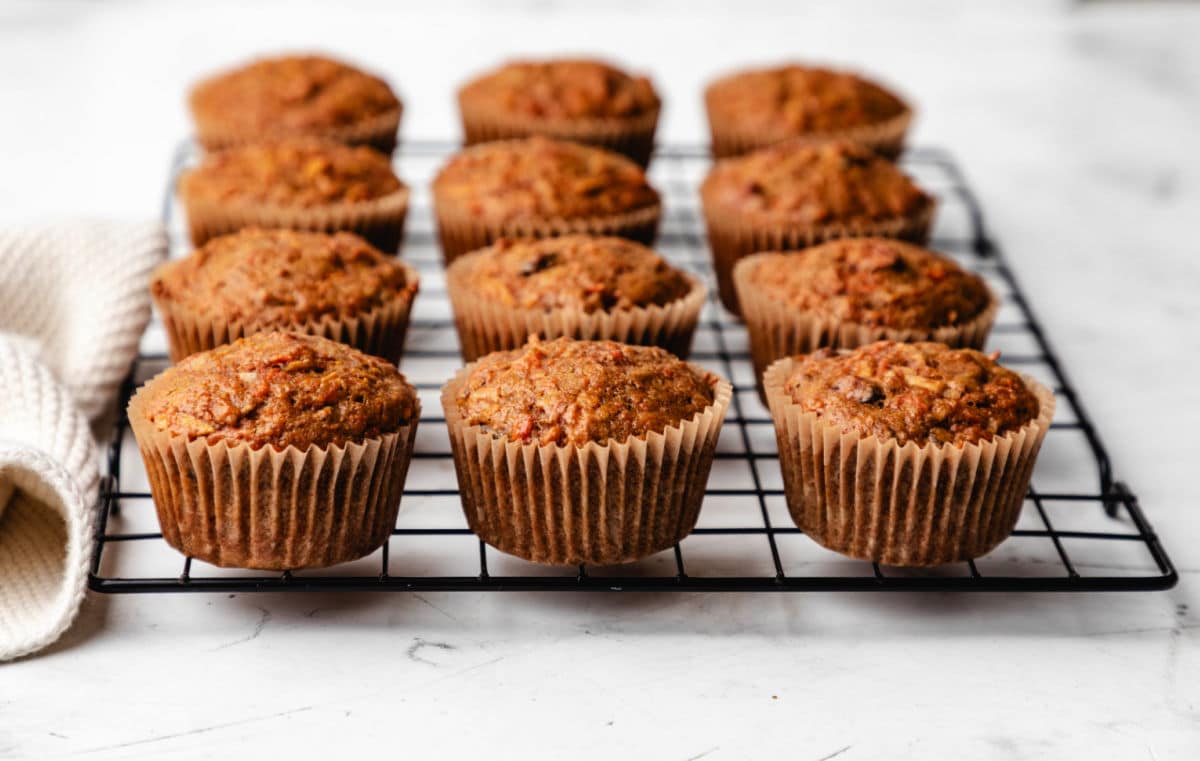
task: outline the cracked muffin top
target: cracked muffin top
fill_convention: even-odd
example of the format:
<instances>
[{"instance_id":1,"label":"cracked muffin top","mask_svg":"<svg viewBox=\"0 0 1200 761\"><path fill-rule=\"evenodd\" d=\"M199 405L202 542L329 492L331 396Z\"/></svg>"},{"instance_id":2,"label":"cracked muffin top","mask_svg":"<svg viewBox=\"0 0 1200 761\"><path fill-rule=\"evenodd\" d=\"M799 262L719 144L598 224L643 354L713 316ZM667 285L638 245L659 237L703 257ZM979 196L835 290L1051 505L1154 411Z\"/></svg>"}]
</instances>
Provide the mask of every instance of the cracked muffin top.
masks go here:
<instances>
[{"instance_id":1,"label":"cracked muffin top","mask_svg":"<svg viewBox=\"0 0 1200 761\"><path fill-rule=\"evenodd\" d=\"M435 201L441 209L494 222L536 221L610 216L658 206L660 196L648 183L644 172L637 164L621 155L606 150L539 136L521 140L492 142L470 147L453 157L440 171L433 183Z\"/></svg>"},{"instance_id":2,"label":"cracked muffin top","mask_svg":"<svg viewBox=\"0 0 1200 761\"><path fill-rule=\"evenodd\" d=\"M586 312L609 311L668 304L681 298L691 291L693 283L649 247L621 238L569 235L539 240L521 239L503 239L488 248L460 257L451 264L448 275L457 280L472 296L521 309L576 309Z\"/></svg>"},{"instance_id":3,"label":"cracked muffin top","mask_svg":"<svg viewBox=\"0 0 1200 761\"><path fill-rule=\"evenodd\" d=\"M962 445L977 443L1014 431L1037 417L1041 404L1019 375L997 364L998 354L986 355L973 349L952 349L942 344L929 342L908 344L885 341L846 351L823 349L797 358L793 370L784 383L783 394L803 409L848 432L904 443Z\"/></svg>"},{"instance_id":4,"label":"cracked muffin top","mask_svg":"<svg viewBox=\"0 0 1200 761\"><path fill-rule=\"evenodd\" d=\"M662 348L627 345L610 341L583 341L561 338L546 342L533 338L521 349L487 355L476 364L458 391L455 404L465 426L481 426L492 434L514 442L581 446L589 442L623 441L676 426L708 408L714 401L715 375L699 373Z\"/></svg>"},{"instance_id":5,"label":"cracked muffin top","mask_svg":"<svg viewBox=\"0 0 1200 761\"><path fill-rule=\"evenodd\" d=\"M778 67L739 72L713 82L706 90L705 99L710 118L736 123L739 128L775 136L779 139L832 132L881 123L904 113L908 109L900 98L877 84L850 73L818 67L787 65Z\"/></svg>"},{"instance_id":6,"label":"cracked muffin top","mask_svg":"<svg viewBox=\"0 0 1200 761\"><path fill-rule=\"evenodd\" d=\"M994 300L981 277L965 270L949 258L919 246L885 238L839 239L795 252L758 254L741 266L752 268L746 277L758 293L800 311L822 314L833 320L894 329L928 330L963 324L980 315Z\"/></svg>"},{"instance_id":7,"label":"cracked muffin top","mask_svg":"<svg viewBox=\"0 0 1200 761\"><path fill-rule=\"evenodd\" d=\"M289 138L238 146L207 155L198 167L185 173L180 182L180 191L184 200L214 202L247 202L275 206L304 208L334 204L371 201L401 190L404 186L396 176L387 156L365 146L349 146L332 141L313 138Z\"/></svg>"},{"instance_id":8,"label":"cracked muffin top","mask_svg":"<svg viewBox=\"0 0 1200 761\"><path fill-rule=\"evenodd\" d=\"M314 134L330 128L347 126L400 108L399 101L386 82L339 61L320 56L308 55L261 59L202 81L193 88L188 101L194 117L204 132L206 126L222 132L256 136L294 134Z\"/></svg>"},{"instance_id":9,"label":"cracked muffin top","mask_svg":"<svg viewBox=\"0 0 1200 761\"><path fill-rule=\"evenodd\" d=\"M865 147L846 141L834 141L820 144L792 142L764 148L742 156L718 161L702 184L701 192L706 208L758 220L803 225L830 225L880 222L919 214L932 205L933 200L910 180L896 165Z\"/></svg>"},{"instance_id":10,"label":"cracked muffin top","mask_svg":"<svg viewBox=\"0 0 1200 761\"><path fill-rule=\"evenodd\" d=\"M178 305L208 320L240 322L254 331L268 327L282 328L318 321L322 318L344 319L363 314L393 301L400 293L417 288L415 273L393 257L387 256L355 234L344 232L331 234L285 230L249 228L210 240L185 258L164 263L157 271L150 287L156 301Z\"/></svg>"},{"instance_id":11,"label":"cracked muffin top","mask_svg":"<svg viewBox=\"0 0 1200 761\"><path fill-rule=\"evenodd\" d=\"M256 449L269 445L276 449L338 446L394 432L415 420L420 409L415 390L392 364L325 338L289 332L270 331L257 333L209 351L193 354L149 381L136 396L142 414L158 431L214 444L225 441L231 445L246 444Z\"/></svg>"},{"instance_id":12,"label":"cracked muffin top","mask_svg":"<svg viewBox=\"0 0 1200 761\"><path fill-rule=\"evenodd\" d=\"M459 90L460 104L516 117L560 121L634 117L658 111L660 101L648 78L632 76L602 61L583 59L555 59L543 61L513 61L472 81Z\"/></svg>"}]
</instances>

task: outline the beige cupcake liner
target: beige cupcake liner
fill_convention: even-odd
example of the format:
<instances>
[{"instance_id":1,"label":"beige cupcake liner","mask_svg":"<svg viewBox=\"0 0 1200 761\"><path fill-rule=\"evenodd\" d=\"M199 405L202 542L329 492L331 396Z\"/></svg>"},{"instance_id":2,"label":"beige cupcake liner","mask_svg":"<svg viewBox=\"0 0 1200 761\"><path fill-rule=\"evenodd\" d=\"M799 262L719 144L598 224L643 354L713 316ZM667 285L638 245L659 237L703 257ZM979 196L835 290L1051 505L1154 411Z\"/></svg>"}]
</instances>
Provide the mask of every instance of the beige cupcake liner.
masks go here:
<instances>
[{"instance_id":1,"label":"beige cupcake liner","mask_svg":"<svg viewBox=\"0 0 1200 761\"><path fill-rule=\"evenodd\" d=\"M204 150L212 152L269 138L300 136L325 138L352 145L366 145L389 155L393 153L397 143L397 135L403 111L402 106L393 110L365 118L353 124L338 127L310 130L278 131L265 133L248 133L223 129L219 124L207 123L196 119L197 141Z\"/></svg>"},{"instance_id":2,"label":"beige cupcake liner","mask_svg":"<svg viewBox=\"0 0 1200 761\"><path fill-rule=\"evenodd\" d=\"M515 117L509 114L499 113L460 98L459 103L465 142L467 146L487 142L525 138L534 135L541 135L600 147L623 154L644 167L648 165L654 144L654 138L659 116L659 110L632 118L585 119L570 121Z\"/></svg>"},{"instance_id":3,"label":"beige cupcake liner","mask_svg":"<svg viewBox=\"0 0 1200 761\"><path fill-rule=\"evenodd\" d=\"M756 223L751 219L727 213L705 202L704 211L708 238L721 302L733 315L741 314L733 278L733 268L739 260L754 253L803 249L832 239L856 237L888 237L923 245L927 242L937 205L934 201L915 216L868 223L840 224L812 227L789 225L769 226Z\"/></svg>"},{"instance_id":4,"label":"beige cupcake liner","mask_svg":"<svg viewBox=\"0 0 1200 761\"><path fill-rule=\"evenodd\" d=\"M748 129L736 121L727 121L713 118L713 113L709 111L711 149L715 159L740 155L765 147L787 141L808 142L826 142L834 140L847 140L870 148L886 157L894 159L902 153L907 132L913 119L913 112L907 106L903 112L883 122L841 130L803 135L781 135L776 132Z\"/></svg>"},{"instance_id":5,"label":"beige cupcake liner","mask_svg":"<svg viewBox=\"0 0 1200 761\"><path fill-rule=\"evenodd\" d=\"M475 254L469 254L455 261L447 270L447 289L453 310L464 361L469 362L494 351L516 349L525 344L531 334L547 340L563 336L586 340L612 340L629 344L659 346L682 358L687 358L708 290L699 278L686 274L692 287L685 296L667 304L621 310L590 312L569 308L546 310L512 307L477 297L464 281L468 263Z\"/></svg>"},{"instance_id":6,"label":"beige cupcake liner","mask_svg":"<svg viewBox=\"0 0 1200 761\"><path fill-rule=\"evenodd\" d=\"M733 392L729 383L718 379L713 404L687 421L641 438L573 446L523 444L496 438L478 426L465 426L457 411L456 395L474 366L469 364L443 387L442 398L467 525L485 542L504 552L538 563L565 565L585 563L604 565L631 562L671 547L689 534L697 521L721 426Z\"/></svg>"},{"instance_id":7,"label":"beige cupcake liner","mask_svg":"<svg viewBox=\"0 0 1200 761\"><path fill-rule=\"evenodd\" d=\"M154 302L160 313L166 333L171 361L175 363L192 354L211 349L257 332L282 328L324 337L353 347L371 355L381 357L394 364L400 361L407 332L412 304L419 287L419 276L413 268L404 265L406 287L390 301L354 316L337 319L331 316L287 325L249 324L236 320L226 320L210 315L197 314L185 305L154 295Z\"/></svg>"},{"instance_id":8,"label":"beige cupcake liner","mask_svg":"<svg viewBox=\"0 0 1200 761\"><path fill-rule=\"evenodd\" d=\"M956 348L983 348L1000 306L999 301L989 288L989 303L976 317L959 325L945 326L931 330L899 329L837 321L822 315L798 310L779 300L761 293L751 279L754 266L760 257L756 254L740 260L734 267L733 277L749 339L750 349L760 396L765 401L761 375L771 363L780 358L808 353L823 347L848 349L883 340L901 342L934 341Z\"/></svg>"},{"instance_id":9,"label":"beige cupcake liner","mask_svg":"<svg viewBox=\"0 0 1200 761\"><path fill-rule=\"evenodd\" d=\"M252 226L330 233L341 231L355 232L387 254L396 254L402 241L409 196L409 188L403 187L379 199L361 202L331 204L319 207L293 208L246 202L232 202L222 203L183 197L192 243L198 247L212 238Z\"/></svg>"},{"instance_id":10,"label":"beige cupcake liner","mask_svg":"<svg viewBox=\"0 0 1200 761\"><path fill-rule=\"evenodd\" d=\"M255 450L244 444L210 443L158 431L144 416L139 394L129 404L129 421L143 458L164 539L183 554L223 567L281 570L329 566L368 555L387 541L396 521L402 490L412 453L417 422L383 436L341 446L311 447L305 452L293 446L279 452L269 445Z\"/></svg>"},{"instance_id":11,"label":"beige cupcake liner","mask_svg":"<svg viewBox=\"0 0 1200 761\"><path fill-rule=\"evenodd\" d=\"M852 557L898 566L931 566L974 559L988 553L1011 534L1020 515L1038 452L1056 408L1053 392L1024 374L1022 378L1041 404L1037 418L1017 430L989 441L962 446L906 443L843 432L791 402L782 389L795 364L791 357L772 363L764 377L767 399L774 419L787 505L796 525L824 547Z\"/></svg>"},{"instance_id":12,"label":"beige cupcake liner","mask_svg":"<svg viewBox=\"0 0 1200 761\"><path fill-rule=\"evenodd\" d=\"M573 219L545 219L528 221L495 223L465 214L437 203L435 197L435 214L437 218L438 234L445 264L449 264L459 256L485 247L502 238L509 237L541 239L571 234L585 234L622 237L650 246L654 244L662 211L660 204L620 214Z\"/></svg>"}]
</instances>

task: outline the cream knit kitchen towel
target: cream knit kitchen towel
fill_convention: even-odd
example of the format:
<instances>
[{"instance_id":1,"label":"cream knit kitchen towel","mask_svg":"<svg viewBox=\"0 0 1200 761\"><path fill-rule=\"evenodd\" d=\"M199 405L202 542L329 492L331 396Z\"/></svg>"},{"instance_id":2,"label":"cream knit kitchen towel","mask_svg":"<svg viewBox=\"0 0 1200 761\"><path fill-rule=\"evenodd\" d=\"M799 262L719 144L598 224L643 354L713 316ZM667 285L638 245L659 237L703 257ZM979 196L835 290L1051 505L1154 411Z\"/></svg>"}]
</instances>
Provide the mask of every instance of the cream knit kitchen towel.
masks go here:
<instances>
[{"instance_id":1,"label":"cream knit kitchen towel","mask_svg":"<svg viewBox=\"0 0 1200 761\"><path fill-rule=\"evenodd\" d=\"M98 451L88 422L108 410L129 367L150 314L148 290L149 274L165 253L166 239L159 224L75 222L0 232L0 662L41 649L54 641L69 627L84 596L91 550L98 479Z\"/></svg>"}]
</instances>

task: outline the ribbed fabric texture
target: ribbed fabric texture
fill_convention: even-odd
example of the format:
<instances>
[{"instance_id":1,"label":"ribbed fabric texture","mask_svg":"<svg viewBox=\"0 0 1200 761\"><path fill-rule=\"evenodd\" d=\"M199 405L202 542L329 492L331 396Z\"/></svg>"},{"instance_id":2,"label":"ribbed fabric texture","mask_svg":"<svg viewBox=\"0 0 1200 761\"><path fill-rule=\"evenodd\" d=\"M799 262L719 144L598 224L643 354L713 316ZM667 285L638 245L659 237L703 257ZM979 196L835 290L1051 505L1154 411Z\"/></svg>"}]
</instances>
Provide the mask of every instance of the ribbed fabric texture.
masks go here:
<instances>
[{"instance_id":1,"label":"ribbed fabric texture","mask_svg":"<svg viewBox=\"0 0 1200 761\"><path fill-rule=\"evenodd\" d=\"M85 591L93 537L98 476L98 452L88 421L107 411L131 362L150 315L148 284L151 271L164 255L167 241L159 224L75 223L0 231L0 568L0 661L36 651L55 641L72 623Z\"/></svg>"}]
</instances>

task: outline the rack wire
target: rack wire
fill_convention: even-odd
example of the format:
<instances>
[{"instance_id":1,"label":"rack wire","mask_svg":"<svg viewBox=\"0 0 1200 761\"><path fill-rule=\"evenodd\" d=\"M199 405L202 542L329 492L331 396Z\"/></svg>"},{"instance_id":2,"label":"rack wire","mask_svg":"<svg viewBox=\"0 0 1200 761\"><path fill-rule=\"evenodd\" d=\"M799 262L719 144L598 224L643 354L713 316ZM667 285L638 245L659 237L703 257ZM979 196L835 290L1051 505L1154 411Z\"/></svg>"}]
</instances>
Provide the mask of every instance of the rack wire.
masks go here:
<instances>
[{"instance_id":1,"label":"rack wire","mask_svg":"<svg viewBox=\"0 0 1200 761\"><path fill-rule=\"evenodd\" d=\"M665 146L656 151L650 177L663 194L666 214L657 248L670 260L707 278L714 297L705 308L691 359L733 380L735 390L696 532L671 549L634 564L616 567L543 567L508 556L480 542L465 526L438 397L439 386L461 365L426 188L435 170L458 146L441 140L403 143L397 157L399 172L414 190L402 257L420 270L422 281L401 369L418 388L424 412L397 524L388 543L369 557L331 568L278 573L218 568L183 556L168 546L159 532L141 461L122 412L114 425L101 491L90 588L107 593L312 591L793 591L1128 591L1168 589L1177 583L1177 573L1131 489L1114 475L1106 449L1000 249L987 234L980 205L954 159L944 150L924 148L906 152L903 165L942 202L932 245L983 276L1004 299L988 348L1001 350L1003 362L1036 376L1053 387L1059 402L1015 535L983 559L928 569L901 569L845 558L820 547L793 525L786 511L771 419L757 398L744 328L718 306L695 189L710 163L702 147ZM162 212L176 256L187 246L173 190L179 174L196 156L195 146L185 141L172 159ZM153 323L122 394L121 411L136 385L167 366L162 326Z\"/></svg>"}]
</instances>

